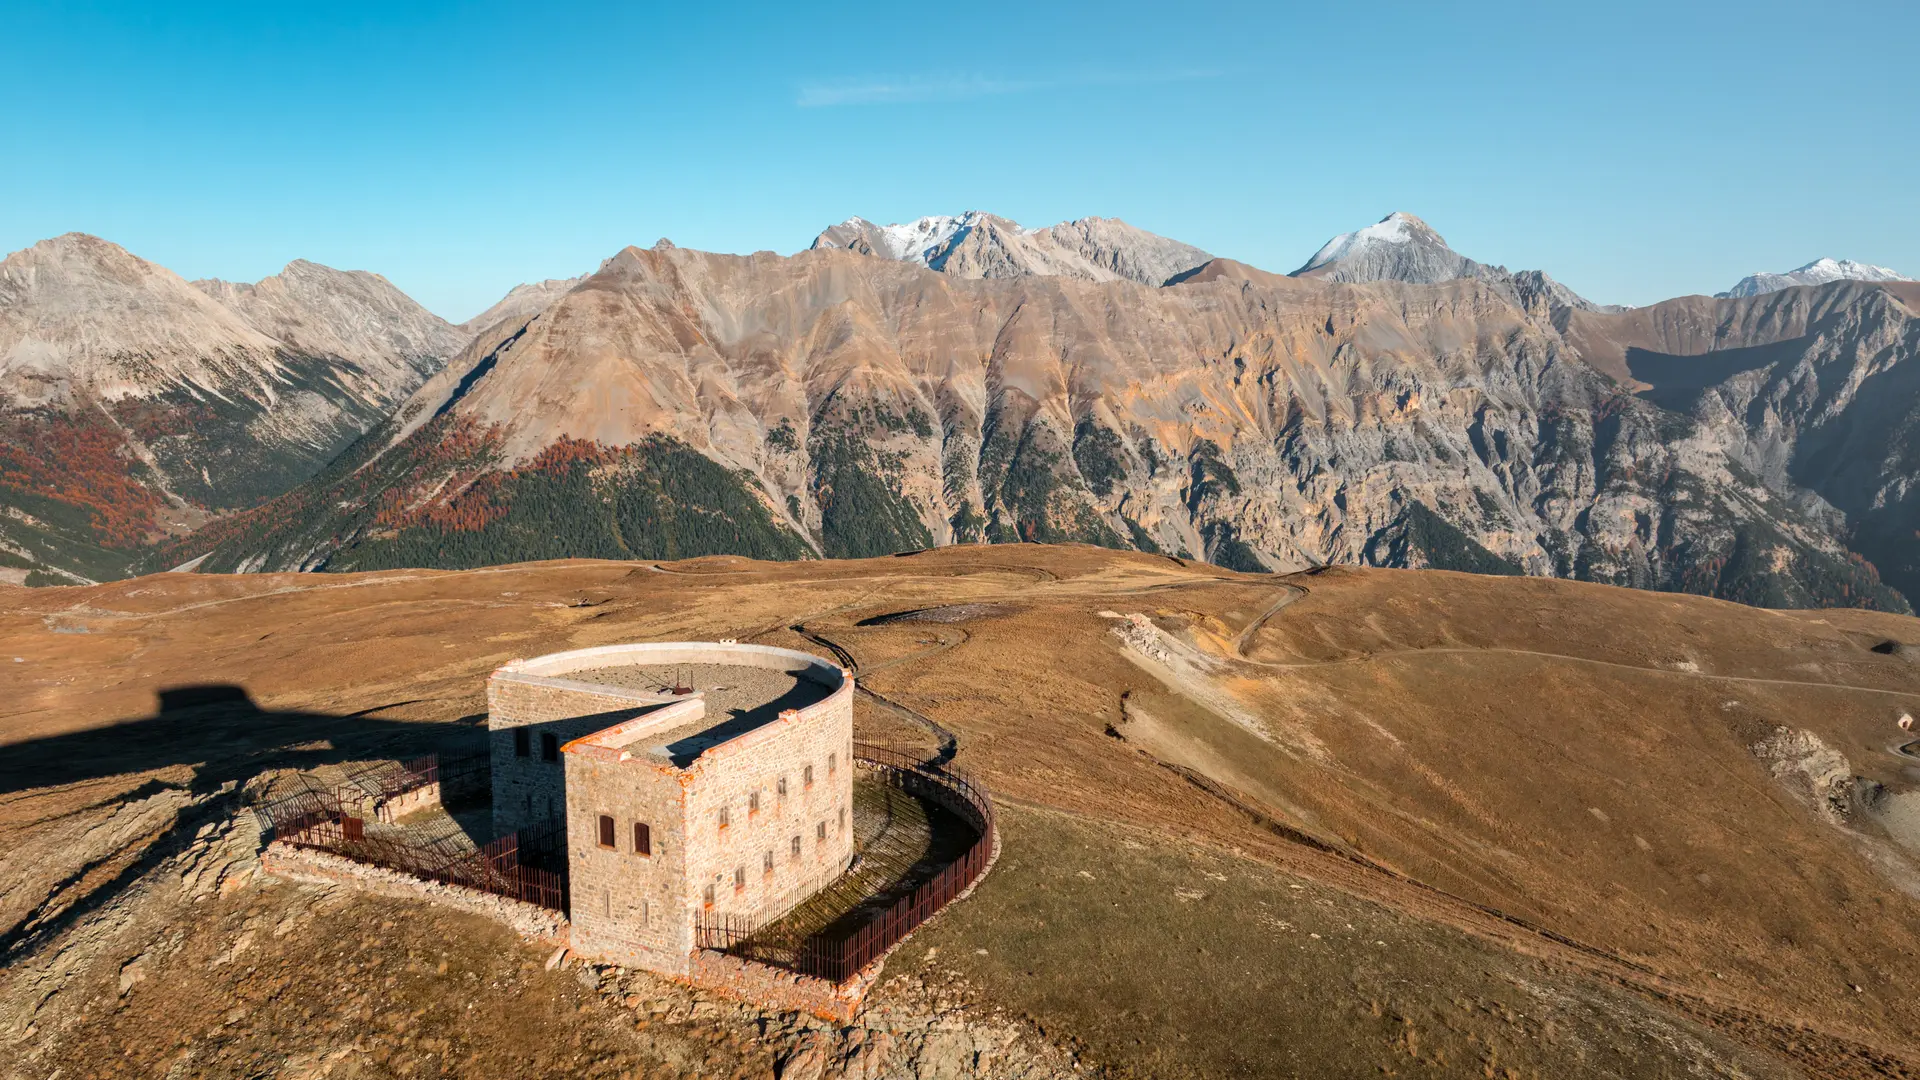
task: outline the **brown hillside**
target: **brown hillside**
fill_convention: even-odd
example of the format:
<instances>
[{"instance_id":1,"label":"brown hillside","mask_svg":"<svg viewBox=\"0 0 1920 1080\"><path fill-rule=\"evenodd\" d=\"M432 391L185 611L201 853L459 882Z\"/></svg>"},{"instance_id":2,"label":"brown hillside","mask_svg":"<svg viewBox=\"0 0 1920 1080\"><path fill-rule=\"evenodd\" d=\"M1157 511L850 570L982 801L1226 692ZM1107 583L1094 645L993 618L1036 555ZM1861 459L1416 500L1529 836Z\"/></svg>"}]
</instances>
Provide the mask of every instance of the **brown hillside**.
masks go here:
<instances>
[{"instance_id":1,"label":"brown hillside","mask_svg":"<svg viewBox=\"0 0 1920 1080\"><path fill-rule=\"evenodd\" d=\"M866 736L929 740L928 720L958 738L958 762L983 776L1007 812L1006 858L975 896L916 938L888 967L894 994L950 979L960 1019L1006 1009L1107 1074L1348 1076L1911 1075L1920 1070L1920 869L1907 792L1918 775L1894 720L1920 708L1920 620L1859 611L1784 612L1566 581L1347 568L1283 577L1240 575L1197 563L1086 548L1003 544L849 562L544 563L458 573L150 577L105 586L0 592L0 766L0 1031L45 1073L109 1045L163 1073L182 1031L210 1054L241 1036L144 989L120 990L134 938L229 934L220 912L312 902L236 880L196 916L169 913L145 882L223 805L194 798L266 768L410 753L470 737L488 671L511 658L616 641L727 637L842 653L858 666ZM320 1013L245 1045L283 1053L352 1043ZM243 687L263 713L209 711L162 691L210 683ZM446 1034L498 1075L506 1052L465 1030ZM393 901L373 914L406 929L424 910ZM653 1061L669 1035L622 1029ZM289 987L309 961L277 944ZM207 975L196 994L247 993ZM560 1008L537 978L518 991Z\"/></svg>"}]
</instances>

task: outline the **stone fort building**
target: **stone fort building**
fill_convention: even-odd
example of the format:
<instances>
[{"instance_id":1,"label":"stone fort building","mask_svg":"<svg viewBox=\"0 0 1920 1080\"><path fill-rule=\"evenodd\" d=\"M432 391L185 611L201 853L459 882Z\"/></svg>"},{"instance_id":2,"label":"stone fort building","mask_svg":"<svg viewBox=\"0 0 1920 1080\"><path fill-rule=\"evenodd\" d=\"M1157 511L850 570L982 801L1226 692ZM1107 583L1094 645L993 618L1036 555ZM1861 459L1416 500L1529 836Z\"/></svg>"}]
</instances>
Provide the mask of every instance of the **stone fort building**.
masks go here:
<instances>
[{"instance_id":1,"label":"stone fort building","mask_svg":"<svg viewBox=\"0 0 1920 1080\"><path fill-rule=\"evenodd\" d=\"M727 916L758 925L779 916L847 871L852 858L852 675L831 661L792 650L727 642L630 644L578 650L509 663L492 674L488 689L495 828L500 833L564 822L569 876L572 949L586 957L678 975L690 972L698 918Z\"/></svg>"}]
</instances>

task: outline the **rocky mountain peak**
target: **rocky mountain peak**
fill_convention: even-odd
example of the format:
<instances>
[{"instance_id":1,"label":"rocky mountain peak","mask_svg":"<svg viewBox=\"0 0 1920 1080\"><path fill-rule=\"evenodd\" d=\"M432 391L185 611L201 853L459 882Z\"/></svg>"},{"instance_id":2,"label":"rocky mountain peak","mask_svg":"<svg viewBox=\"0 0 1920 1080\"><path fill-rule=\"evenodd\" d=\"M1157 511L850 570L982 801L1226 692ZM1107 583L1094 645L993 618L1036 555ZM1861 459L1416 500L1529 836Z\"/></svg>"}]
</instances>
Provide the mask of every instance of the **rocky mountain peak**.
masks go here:
<instances>
[{"instance_id":1,"label":"rocky mountain peak","mask_svg":"<svg viewBox=\"0 0 1920 1080\"><path fill-rule=\"evenodd\" d=\"M1486 266L1453 251L1438 233L1417 216L1403 212L1393 212L1375 224L1331 238L1293 276L1313 276L1341 282L1392 280L1418 284L1432 284L1465 277L1492 278L1498 268Z\"/></svg>"},{"instance_id":2,"label":"rocky mountain peak","mask_svg":"<svg viewBox=\"0 0 1920 1080\"><path fill-rule=\"evenodd\" d=\"M1510 272L1503 266L1480 263L1453 250L1436 230L1414 214L1396 211L1368 227L1333 237L1291 276L1350 283L1396 281L1414 284L1433 284L1465 278L1484 280L1528 313L1547 318L1563 310L1614 311L1622 309L1592 303L1541 271Z\"/></svg>"},{"instance_id":3,"label":"rocky mountain peak","mask_svg":"<svg viewBox=\"0 0 1920 1080\"><path fill-rule=\"evenodd\" d=\"M1716 295L1720 298L1738 298L1760 295L1798 286L1817 285L1835 281L1848 280L1873 282L1915 280L1888 268L1849 260L1838 260L1823 257L1786 273L1757 273L1742 279L1727 291Z\"/></svg>"},{"instance_id":4,"label":"rocky mountain peak","mask_svg":"<svg viewBox=\"0 0 1920 1080\"><path fill-rule=\"evenodd\" d=\"M201 358L271 355L275 342L174 273L138 257L115 244L87 234L71 233L37 243L0 260L0 397L19 407L66 403L76 391L116 398L151 386L198 379Z\"/></svg>"},{"instance_id":5,"label":"rocky mountain peak","mask_svg":"<svg viewBox=\"0 0 1920 1080\"><path fill-rule=\"evenodd\" d=\"M1027 228L1010 219L972 209L960 215L931 215L903 223L880 225L856 216L820 232L810 250L838 248L926 267L952 276L975 279L1032 276L1064 277L1093 281L1127 280L1157 286L1206 262L1212 257L1200 249L1137 228L1116 218L1087 217L1040 228Z\"/></svg>"},{"instance_id":6,"label":"rocky mountain peak","mask_svg":"<svg viewBox=\"0 0 1920 1080\"><path fill-rule=\"evenodd\" d=\"M544 310L588 276L584 274L576 277L523 283L515 286L495 304L457 327L463 335L469 338L497 324L511 320L524 320Z\"/></svg>"},{"instance_id":7,"label":"rocky mountain peak","mask_svg":"<svg viewBox=\"0 0 1920 1080\"><path fill-rule=\"evenodd\" d=\"M380 381L415 385L464 344L465 338L458 329L424 308L382 276L368 271L343 271L298 258L275 275L250 284L208 279L192 282L194 287L234 311L247 323L297 353L350 360L374 372Z\"/></svg>"}]
</instances>

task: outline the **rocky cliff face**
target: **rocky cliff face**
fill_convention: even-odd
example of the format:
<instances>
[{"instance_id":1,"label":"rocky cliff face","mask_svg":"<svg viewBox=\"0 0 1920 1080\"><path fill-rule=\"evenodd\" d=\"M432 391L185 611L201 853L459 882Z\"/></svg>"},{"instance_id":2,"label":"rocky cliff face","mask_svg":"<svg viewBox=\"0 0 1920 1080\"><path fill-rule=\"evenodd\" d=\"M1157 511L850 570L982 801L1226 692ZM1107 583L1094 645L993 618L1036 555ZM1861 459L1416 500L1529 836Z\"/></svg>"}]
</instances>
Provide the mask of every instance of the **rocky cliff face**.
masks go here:
<instances>
[{"instance_id":1,"label":"rocky cliff face","mask_svg":"<svg viewBox=\"0 0 1920 1080\"><path fill-rule=\"evenodd\" d=\"M1647 389L1642 396L1687 415L1735 461L1778 493L1837 523L1853 549L1874 563L1889 583L1912 597L1920 590L1920 404L1920 284L1837 282L1815 288L1799 287L1738 299L1685 298L1653 306L1632 318L1582 319L1572 327L1594 356L1617 357Z\"/></svg>"},{"instance_id":2,"label":"rocky cliff face","mask_svg":"<svg viewBox=\"0 0 1920 1080\"><path fill-rule=\"evenodd\" d=\"M1064 277L1090 281L1126 280L1156 286L1206 263L1211 257L1200 249L1138 229L1120 220L1092 217L1029 230L1007 219L975 211L955 217L925 217L910 223L880 226L856 217L821 232L812 249L843 249L916 264L961 278Z\"/></svg>"},{"instance_id":3,"label":"rocky cliff face","mask_svg":"<svg viewBox=\"0 0 1920 1080\"><path fill-rule=\"evenodd\" d=\"M1560 575L1780 604L1902 603L1836 540L1833 514L1772 489L1713 429L1628 394L1500 282L1468 277L1424 285L1285 278L1217 260L1169 288L1038 275L968 279L825 246L795 257L713 255L662 247L625 250L530 321L477 342L324 476L256 515L221 523L179 554L211 552L207 568L361 568L424 562L452 566L563 554L690 555L697 549L868 555L951 541L1074 541L1164 551L1254 571L1347 562Z\"/></svg>"},{"instance_id":4,"label":"rocky cliff face","mask_svg":"<svg viewBox=\"0 0 1920 1080\"><path fill-rule=\"evenodd\" d=\"M0 485L0 576L23 579L36 571L60 579L111 576L123 571L130 551L162 533L190 529L217 511L252 505L300 483L386 415L451 353L457 334L374 275L345 274L301 262L255 286L207 282L200 288L99 238L71 233L13 254L0 263Z\"/></svg>"}]
</instances>

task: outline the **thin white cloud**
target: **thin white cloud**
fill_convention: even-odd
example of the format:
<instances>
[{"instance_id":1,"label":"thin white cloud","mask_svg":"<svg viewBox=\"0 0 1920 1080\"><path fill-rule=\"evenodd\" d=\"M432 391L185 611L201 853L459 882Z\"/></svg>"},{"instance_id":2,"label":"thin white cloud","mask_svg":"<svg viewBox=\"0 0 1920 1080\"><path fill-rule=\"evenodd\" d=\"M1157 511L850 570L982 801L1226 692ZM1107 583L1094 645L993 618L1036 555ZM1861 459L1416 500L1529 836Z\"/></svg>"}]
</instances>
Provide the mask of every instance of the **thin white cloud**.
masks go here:
<instances>
[{"instance_id":1,"label":"thin white cloud","mask_svg":"<svg viewBox=\"0 0 1920 1080\"><path fill-rule=\"evenodd\" d=\"M974 74L920 75L807 81L801 84L795 104L803 109L852 105L952 102L1057 89L1103 85L1131 85L1193 81L1215 78L1221 73L1208 70L1158 72L1081 72L1042 78L1005 78Z\"/></svg>"}]
</instances>

